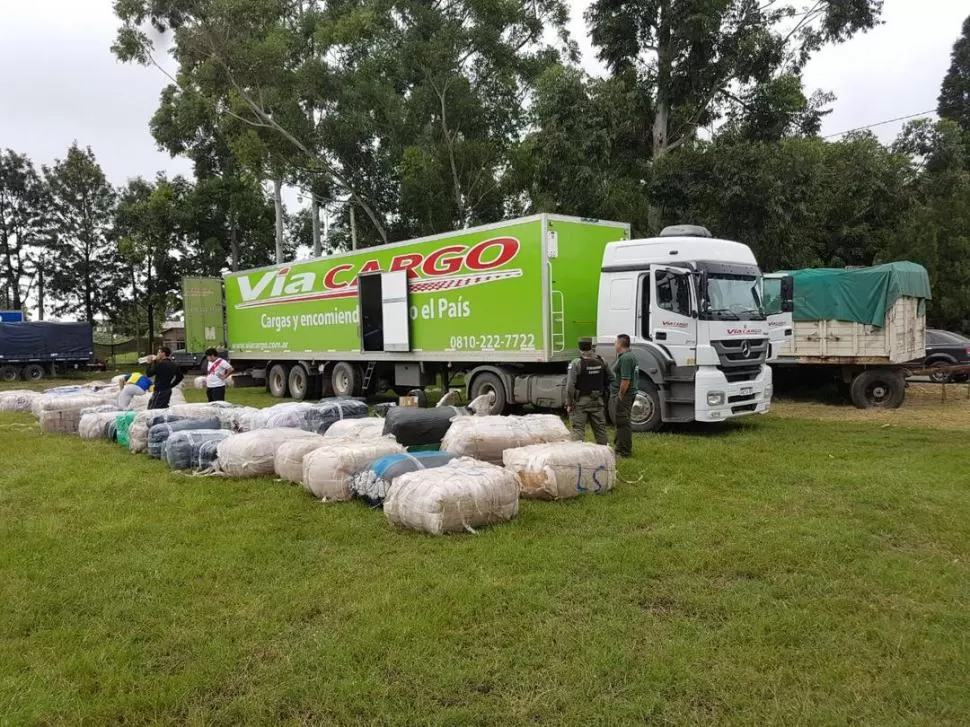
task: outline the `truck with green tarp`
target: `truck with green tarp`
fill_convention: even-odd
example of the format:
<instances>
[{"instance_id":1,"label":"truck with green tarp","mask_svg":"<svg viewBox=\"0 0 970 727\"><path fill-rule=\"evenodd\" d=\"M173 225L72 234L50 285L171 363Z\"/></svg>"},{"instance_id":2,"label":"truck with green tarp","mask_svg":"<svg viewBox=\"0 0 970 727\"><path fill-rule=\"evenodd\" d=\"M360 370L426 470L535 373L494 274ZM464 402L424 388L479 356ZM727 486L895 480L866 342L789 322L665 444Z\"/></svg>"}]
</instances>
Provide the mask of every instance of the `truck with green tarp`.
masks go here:
<instances>
[{"instance_id":1,"label":"truck with green tarp","mask_svg":"<svg viewBox=\"0 0 970 727\"><path fill-rule=\"evenodd\" d=\"M578 355L578 339L591 336L607 362L614 360L616 335L628 333L641 370L632 415L634 429L651 432L665 422L714 421L768 411L771 395L767 318L761 304L761 274L751 249L741 243L714 239L705 229L684 226L666 229L659 237L631 241L629 224L542 214L481 227L225 275L223 282L229 352L235 371L247 373L278 397L357 396L388 389L403 393L462 376L470 398L490 394L493 414L522 403L552 409L564 407L567 364ZM203 306L186 300L187 331ZM204 285L190 288L214 296Z\"/></svg>"},{"instance_id":2,"label":"truck with green tarp","mask_svg":"<svg viewBox=\"0 0 970 727\"><path fill-rule=\"evenodd\" d=\"M832 374L856 407L899 407L905 398L906 376L911 364L924 358L926 329L925 307L932 294L926 269L916 263L901 261L869 267L834 269L827 268L795 270L777 274L791 277L794 288L790 325L793 335L779 345L770 360L775 368L803 375L809 368ZM765 297L769 315L779 311L772 306L776 275L767 275L765 283Z\"/></svg>"}]
</instances>

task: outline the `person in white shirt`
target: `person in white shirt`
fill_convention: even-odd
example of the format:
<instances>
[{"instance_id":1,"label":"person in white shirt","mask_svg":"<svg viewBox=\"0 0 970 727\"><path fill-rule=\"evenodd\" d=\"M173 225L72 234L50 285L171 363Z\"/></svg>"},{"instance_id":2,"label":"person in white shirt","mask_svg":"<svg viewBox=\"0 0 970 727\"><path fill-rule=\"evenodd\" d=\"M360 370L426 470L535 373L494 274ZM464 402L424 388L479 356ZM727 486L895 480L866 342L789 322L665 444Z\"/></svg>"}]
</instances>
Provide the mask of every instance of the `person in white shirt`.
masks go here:
<instances>
[{"instance_id":1,"label":"person in white shirt","mask_svg":"<svg viewBox=\"0 0 970 727\"><path fill-rule=\"evenodd\" d=\"M206 352L207 361L205 378L207 398L208 402L225 401L226 384L227 380L232 374L234 370L226 360L220 357L215 348L209 348Z\"/></svg>"}]
</instances>

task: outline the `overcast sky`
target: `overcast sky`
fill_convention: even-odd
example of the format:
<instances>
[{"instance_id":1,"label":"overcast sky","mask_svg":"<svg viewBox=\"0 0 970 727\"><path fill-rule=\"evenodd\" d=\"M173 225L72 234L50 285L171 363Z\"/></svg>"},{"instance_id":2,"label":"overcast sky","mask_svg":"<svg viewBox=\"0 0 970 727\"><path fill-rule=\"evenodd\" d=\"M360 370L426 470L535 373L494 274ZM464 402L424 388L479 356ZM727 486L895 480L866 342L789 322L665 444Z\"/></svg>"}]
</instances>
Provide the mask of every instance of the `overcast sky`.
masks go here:
<instances>
[{"instance_id":1,"label":"overcast sky","mask_svg":"<svg viewBox=\"0 0 970 727\"><path fill-rule=\"evenodd\" d=\"M190 164L157 151L147 126L166 80L157 70L119 64L109 50L117 25L108 0L0 0L0 148L10 148L30 156L38 164L48 164L63 155L73 140L91 146L113 184L121 184L134 175L150 176L160 169L173 173L191 173ZM823 50L809 65L806 75L807 88L833 91L837 96L833 113L825 119L824 134L831 134L935 108L939 84L948 67L951 48L970 9L968 0L885 0L884 25L843 45ZM573 0L572 32L583 48L585 66L595 72L598 65L590 50L582 17L589 0ZM884 139L891 139L899 130L901 122L873 129Z\"/></svg>"}]
</instances>

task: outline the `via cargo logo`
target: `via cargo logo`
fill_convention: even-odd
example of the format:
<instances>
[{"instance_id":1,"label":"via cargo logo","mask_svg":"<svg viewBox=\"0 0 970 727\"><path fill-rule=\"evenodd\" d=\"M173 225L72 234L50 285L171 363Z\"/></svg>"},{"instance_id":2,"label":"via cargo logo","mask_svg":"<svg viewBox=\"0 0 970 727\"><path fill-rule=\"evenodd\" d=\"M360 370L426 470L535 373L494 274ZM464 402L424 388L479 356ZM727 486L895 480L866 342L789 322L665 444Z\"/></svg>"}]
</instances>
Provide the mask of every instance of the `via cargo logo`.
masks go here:
<instances>
[{"instance_id":1,"label":"via cargo logo","mask_svg":"<svg viewBox=\"0 0 970 727\"><path fill-rule=\"evenodd\" d=\"M427 254L411 252L394 255L385 271L377 259L366 260L362 265L354 262L339 263L320 273L287 266L274 271L237 278L241 300L234 308L249 309L274 305L357 297L359 275L380 272L407 271L409 279L408 289L411 294L422 294L464 288L522 277L523 271L519 268L501 269L515 259L521 248L519 240L512 237L497 237L470 246L458 244L446 245Z\"/></svg>"}]
</instances>

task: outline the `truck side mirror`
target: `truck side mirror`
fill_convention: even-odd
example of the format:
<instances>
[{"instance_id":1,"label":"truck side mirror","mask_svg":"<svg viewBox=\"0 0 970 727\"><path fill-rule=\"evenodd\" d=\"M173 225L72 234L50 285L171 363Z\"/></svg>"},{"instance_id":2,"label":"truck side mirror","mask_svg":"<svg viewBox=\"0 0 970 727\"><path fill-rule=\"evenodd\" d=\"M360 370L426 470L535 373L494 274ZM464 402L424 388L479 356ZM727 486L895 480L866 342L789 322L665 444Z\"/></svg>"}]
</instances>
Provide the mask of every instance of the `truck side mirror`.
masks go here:
<instances>
[{"instance_id":1,"label":"truck side mirror","mask_svg":"<svg viewBox=\"0 0 970 727\"><path fill-rule=\"evenodd\" d=\"M781 280L781 309L783 313L791 313L794 309L794 284L793 277L785 275Z\"/></svg>"},{"instance_id":2,"label":"truck side mirror","mask_svg":"<svg viewBox=\"0 0 970 727\"><path fill-rule=\"evenodd\" d=\"M706 270L701 270L697 276L699 309L701 314L705 314L709 312L710 308L710 304L707 296L708 286L708 274Z\"/></svg>"}]
</instances>

